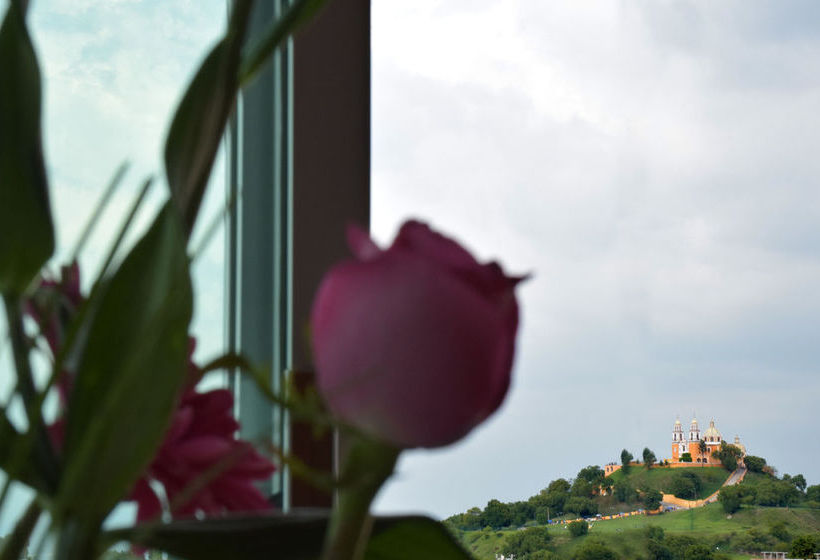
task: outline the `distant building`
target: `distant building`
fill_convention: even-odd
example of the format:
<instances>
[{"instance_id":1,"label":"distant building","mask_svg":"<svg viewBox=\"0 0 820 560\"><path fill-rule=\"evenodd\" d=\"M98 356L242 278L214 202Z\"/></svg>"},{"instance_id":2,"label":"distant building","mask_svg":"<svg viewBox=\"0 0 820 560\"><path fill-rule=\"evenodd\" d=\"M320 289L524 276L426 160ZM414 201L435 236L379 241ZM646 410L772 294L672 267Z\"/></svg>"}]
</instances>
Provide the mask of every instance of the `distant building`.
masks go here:
<instances>
[{"instance_id":1,"label":"distant building","mask_svg":"<svg viewBox=\"0 0 820 560\"><path fill-rule=\"evenodd\" d=\"M723 441L722 436L716 427L714 420L710 421L709 426L705 432L701 434L696 417L690 423L688 434L684 432L680 419L676 420L673 428L671 449L672 453L671 459L662 461L658 466L679 467L688 467L691 463L682 461L684 453L690 453L692 466L702 465L717 466L722 466L721 461L714 456L714 452L719 450ZM604 466L605 477L608 477L623 467L620 463L610 462ZM740 441L739 437L735 436L733 445L741 450L740 465L746 454L746 448ZM639 467L643 463L632 461L630 465Z\"/></svg>"},{"instance_id":2,"label":"distant building","mask_svg":"<svg viewBox=\"0 0 820 560\"><path fill-rule=\"evenodd\" d=\"M689 452L693 463L721 466L720 460L713 456L714 452L719 450L723 440L721 434L716 428L714 420L711 420L709 426L702 436L696 418L693 418L690 424L688 435L683 431L682 424L678 418L675 422L672 434L672 462L680 462L683 455ZM735 436L733 445L737 446L745 457L746 451L745 446L740 442L739 437Z\"/></svg>"}]
</instances>

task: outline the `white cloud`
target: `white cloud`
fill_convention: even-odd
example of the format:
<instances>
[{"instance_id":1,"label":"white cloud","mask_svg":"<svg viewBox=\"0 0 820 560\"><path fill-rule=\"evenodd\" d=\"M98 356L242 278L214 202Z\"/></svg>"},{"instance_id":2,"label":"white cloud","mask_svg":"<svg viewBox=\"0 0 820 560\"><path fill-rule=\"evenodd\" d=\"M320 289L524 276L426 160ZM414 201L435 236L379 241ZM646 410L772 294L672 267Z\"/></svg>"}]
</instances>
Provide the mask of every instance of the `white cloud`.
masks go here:
<instances>
[{"instance_id":1,"label":"white cloud","mask_svg":"<svg viewBox=\"0 0 820 560\"><path fill-rule=\"evenodd\" d=\"M790 404L818 388L814 379L820 356L812 341L820 329L820 237L817 232L820 167L815 156L820 109L819 34L801 20L800 2L756 5L671 2L518 2L378 4L374 5L374 124L373 225L377 236L386 241L406 214L419 215L474 247L483 258L498 256L512 271L533 270L536 276L520 290L524 317L514 388L502 413L460 447L429 455L417 454L403 463L404 475L380 497L384 509L401 509L403 502L444 515L494 498L523 499L554 477L571 476L583 466L614 459L622 447L657 446L663 455L674 414L709 409L720 424L742 433L748 446L773 450L770 460L817 481L816 454L799 454L773 443L785 428L796 438L812 438L810 411ZM449 489L459 465L468 465L475 480ZM572 439L557 427L571 425ZM756 414L766 407L765 423Z\"/></svg>"}]
</instances>

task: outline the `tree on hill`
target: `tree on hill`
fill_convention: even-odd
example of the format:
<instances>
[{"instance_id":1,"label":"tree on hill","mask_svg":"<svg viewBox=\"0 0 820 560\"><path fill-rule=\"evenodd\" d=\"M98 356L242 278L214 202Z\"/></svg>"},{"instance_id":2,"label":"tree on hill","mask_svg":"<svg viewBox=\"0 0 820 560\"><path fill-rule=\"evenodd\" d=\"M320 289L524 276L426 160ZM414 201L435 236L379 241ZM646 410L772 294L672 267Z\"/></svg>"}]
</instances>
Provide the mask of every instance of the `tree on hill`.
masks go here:
<instances>
[{"instance_id":1,"label":"tree on hill","mask_svg":"<svg viewBox=\"0 0 820 560\"><path fill-rule=\"evenodd\" d=\"M732 514L739 510L741 506L742 491L739 486L725 486L720 489L718 499L726 513Z\"/></svg>"},{"instance_id":2,"label":"tree on hill","mask_svg":"<svg viewBox=\"0 0 820 560\"><path fill-rule=\"evenodd\" d=\"M680 461L682 462L686 462L690 463L692 462L692 458L691 453L687 452L684 452L680 457Z\"/></svg>"},{"instance_id":3,"label":"tree on hill","mask_svg":"<svg viewBox=\"0 0 820 560\"><path fill-rule=\"evenodd\" d=\"M484 510L483 516L483 520L486 525L496 529L510 525L511 521L511 514L509 505L496 499L491 499L488 503Z\"/></svg>"},{"instance_id":4,"label":"tree on hill","mask_svg":"<svg viewBox=\"0 0 820 560\"><path fill-rule=\"evenodd\" d=\"M529 502L536 508L547 507L555 514L563 511L565 501L568 499L571 486L567 480L563 479L558 479L551 482L547 488L541 490L539 494L530 498Z\"/></svg>"},{"instance_id":5,"label":"tree on hill","mask_svg":"<svg viewBox=\"0 0 820 560\"><path fill-rule=\"evenodd\" d=\"M547 488L547 492L552 493L554 492L559 493L568 493L572 485L566 479L560 478L555 480L551 481Z\"/></svg>"},{"instance_id":6,"label":"tree on hill","mask_svg":"<svg viewBox=\"0 0 820 560\"><path fill-rule=\"evenodd\" d=\"M650 469L656 461L656 457L654 453L648 448L644 448L642 456L643 456L643 461L647 469Z\"/></svg>"},{"instance_id":7,"label":"tree on hill","mask_svg":"<svg viewBox=\"0 0 820 560\"><path fill-rule=\"evenodd\" d=\"M782 520L771 525L769 531L770 534L777 539L784 542L789 542L792 540L792 536L788 529L786 525Z\"/></svg>"},{"instance_id":8,"label":"tree on hill","mask_svg":"<svg viewBox=\"0 0 820 560\"><path fill-rule=\"evenodd\" d=\"M696 499L701 489L701 480L697 475L691 472L682 472L672 479L670 486L671 493L680 498L691 500Z\"/></svg>"},{"instance_id":9,"label":"tree on hill","mask_svg":"<svg viewBox=\"0 0 820 560\"><path fill-rule=\"evenodd\" d=\"M598 514L598 504L589 498L581 497L572 497L565 502L564 509L566 511L575 513L583 517Z\"/></svg>"},{"instance_id":10,"label":"tree on hill","mask_svg":"<svg viewBox=\"0 0 820 560\"><path fill-rule=\"evenodd\" d=\"M509 534L504 540L505 556L512 554L518 559L523 560L531 560L536 552L546 548L551 538L547 529L543 527L531 527L526 529Z\"/></svg>"},{"instance_id":11,"label":"tree on hill","mask_svg":"<svg viewBox=\"0 0 820 560\"><path fill-rule=\"evenodd\" d=\"M744 458L744 462L747 468L751 472L762 473L764 468L766 465L766 459L761 457L748 455Z\"/></svg>"},{"instance_id":12,"label":"tree on hill","mask_svg":"<svg viewBox=\"0 0 820 560\"><path fill-rule=\"evenodd\" d=\"M766 479L750 489L754 497L754 503L758 505L771 507L776 506L788 506L793 505L799 501L802 495L798 489L788 480L782 480Z\"/></svg>"},{"instance_id":13,"label":"tree on hill","mask_svg":"<svg viewBox=\"0 0 820 560\"><path fill-rule=\"evenodd\" d=\"M790 558L800 559L804 559L812 558L818 547L814 537L810 535L804 535L795 538L792 542L790 554Z\"/></svg>"},{"instance_id":14,"label":"tree on hill","mask_svg":"<svg viewBox=\"0 0 820 560\"><path fill-rule=\"evenodd\" d=\"M624 473L629 473L630 463L634 457L627 449L623 449L620 455L622 467Z\"/></svg>"},{"instance_id":15,"label":"tree on hill","mask_svg":"<svg viewBox=\"0 0 820 560\"><path fill-rule=\"evenodd\" d=\"M649 557L650 560L673 560L673 556L669 548L660 540L653 540L655 539L649 541L648 545Z\"/></svg>"},{"instance_id":16,"label":"tree on hill","mask_svg":"<svg viewBox=\"0 0 820 560\"><path fill-rule=\"evenodd\" d=\"M684 560L713 560L714 557L710 548L710 547L704 544L696 544L687 548L684 556Z\"/></svg>"},{"instance_id":17,"label":"tree on hill","mask_svg":"<svg viewBox=\"0 0 820 560\"><path fill-rule=\"evenodd\" d=\"M575 479L583 479L593 485L599 485L605 477L605 472L597 465L590 465L580 470Z\"/></svg>"},{"instance_id":18,"label":"tree on hill","mask_svg":"<svg viewBox=\"0 0 820 560\"><path fill-rule=\"evenodd\" d=\"M805 492L807 486L807 482L802 474L798 474L794 476L791 476L787 474L784 474L783 479L788 481L792 483L801 493Z\"/></svg>"},{"instance_id":19,"label":"tree on hill","mask_svg":"<svg viewBox=\"0 0 820 560\"><path fill-rule=\"evenodd\" d=\"M698 447L701 455L705 455L708 449L708 447L705 441L701 439L698 443Z\"/></svg>"},{"instance_id":20,"label":"tree on hill","mask_svg":"<svg viewBox=\"0 0 820 560\"><path fill-rule=\"evenodd\" d=\"M648 489L644 491L643 500L644 507L648 510L656 510L660 507L662 499L663 498L662 493L657 490L653 489Z\"/></svg>"},{"instance_id":21,"label":"tree on hill","mask_svg":"<svg viewBox=\"0 0 820 560\"><path fill-rule=\"evenodd\" d=\"M594 494L594 490L598 487L588 481L582 478L576 478L573 483L570 494L575 497L590 497Z\"/></svg>"},{"instance_id":22,"label":"tree on hill","mask_svg":"<svg viewBox=\"0 0 820 560\"><path fill-rule=\"evenodd\" d=\"M621 479L616 482L613 488L615 498L620 502L634 502L637 498L637 493L634 487L630 485L628 481L624 479Z\"/></svg>"},{"instance_id":23,"label":"tree on hill","mask_svg":"<svg viewBox=\"0 0 820 560\"><path fill-rule=\"evenodd\" d=\"M602 494L606 494L610 492L611 491L613 486L613 482L611 478L604 478L601 482L600 486L602 493Z\"/></svg>"},{"instance_id":24,"label":"tree on hill","mask_svg":"<svg viewBox=\"0 0 820 560\"><path fill-rule=\"evenodd\" d=\"M728 444L725 442L721 442L720 449L712 453L712 456L720 460L725 469L733 472L737 467L739 459L742 457L742 453L740 449L734 445Z\"/></svg>"},{"instance_id":25,"label":"tree on hill","mask_svg":"<svg viewBox=\"0 0 820 560\"><path fill-rule=\"evenodd\" d=\"M510 520L511 524L515 526L522 526L528 521L534 518L535 512L535 507L527 501L520 501L509 504Z\"/></svg>"},{"instance_id":26,"label":"tree on hill","mask_svg":"<svg viewBox=\"0 0 820 560\"><path fill-rule=\"evenodd\" d=\"M665 534L663 528L655 525L651 525L646 528L646 535L648 539L656 541L663 541Z\"/></svg>"},{"instance_id":27,"label":"tree on hill","mask_svg":"<svg viewBox=\"0 0 820 560\"><path fill-rule=\"evenodd\" d=\"M808 501L814 502L818 502L820 505L820 485L813 485L807 487L806 492L806 496Z\"/></svg>"},{"instance_id":28,"label":"tree on hill","mask_svg":"<svg viewBox=\"0 0 820 560\"><path fill-rule=\"evenodd\" d=\"M486 525L483 521L483 514L481 509L477 507L473 507L466 512L454 515L444 521L461 530L476 530L480 529Z\"/></svg>"},{"instance_id":29,"label":"tree on hill","mask_svg":"<svg viewBox=\"0 0 820 560\"><path fill-rule=\"evenodd\" d=\"M556 554L551 551L547 550L540 550L535 552L534 552L529 555L528 560L559 560L559 558Z\"/></svg>"}]
</instances>

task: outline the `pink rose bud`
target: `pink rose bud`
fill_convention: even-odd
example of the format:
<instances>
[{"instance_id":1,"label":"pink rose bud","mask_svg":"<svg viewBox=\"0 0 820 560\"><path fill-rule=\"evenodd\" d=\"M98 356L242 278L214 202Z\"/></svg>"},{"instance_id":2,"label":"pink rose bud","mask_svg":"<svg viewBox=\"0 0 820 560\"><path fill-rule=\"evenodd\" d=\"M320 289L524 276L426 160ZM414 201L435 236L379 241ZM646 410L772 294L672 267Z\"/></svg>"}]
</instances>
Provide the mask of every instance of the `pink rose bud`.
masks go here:
<instances>
[{"instance_id":1,"label":"pink rose bud","mask_svg":"<svg viewBox=\"0 0 820 560\"><path fill-rule=\"evenodd\" d=\"M315 300L311 316L314 354L320 391L333 415L372 436L402 448L445 446L463 437L500 407L509 387L519 312L513 288L522 278L507 277L496 263L479 264L464 248L421 223L408 220L389 249L381 251L363 230L350 227L347 240L356 259L338 264L324 277Z\"/></svg>"}]
</instances>

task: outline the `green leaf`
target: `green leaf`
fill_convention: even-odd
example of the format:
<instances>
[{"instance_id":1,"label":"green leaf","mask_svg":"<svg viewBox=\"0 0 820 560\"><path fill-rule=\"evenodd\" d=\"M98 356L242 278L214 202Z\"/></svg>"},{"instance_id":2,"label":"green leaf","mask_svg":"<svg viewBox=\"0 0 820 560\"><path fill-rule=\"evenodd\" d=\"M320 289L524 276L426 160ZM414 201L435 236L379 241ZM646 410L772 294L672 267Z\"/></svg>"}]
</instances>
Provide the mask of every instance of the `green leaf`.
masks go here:
<instances>
[{"instance_id":1,"label":"green leaf","mask_svg":"<svg viewBox=\"0 0 820 560\"><path fill-rule=\"evenodd\" d=\"M227 35L212 50L201 65L178 107L171 125L165 147L165 167L171 194L181 212L187 235L192 231L223 133L238 91L238 71L241 47L250 7L249 0L235 0Z\"/></svg>"},{"instance_id":2,"label":"green leaf","mask_svg":"<svg viewBox=\"0 0 820 560\"><path fill-rule=\"evenodd\" d=\"M215 519L175 521L167 524L145 524L133 528L109 532L105 536L112 543L124 540L146 547L165 551L174 556L191 560L201 560L235 558L253 559L258 558L298 560L316 559L320 553L328 517L322 513L304 513L300 514L272 514L265 516L234 516Z\"/></svg>"},{"instance_id":3,"label":"green leaf","mask_svg":"<svg viewBox=\"0 0 820 560\"><path fill-rule=\"evenodd\" d=\"M26 26L20 2L10 2L0 30L0 292L7 294L21 294L54 251L54 229L51 216L41 136L41 87L38 63Z\"/></svg>"},{"instance_id":4,"label":"green leaf","mask_svg":"<svg viewBox=\"0 0 820 560\"><path fill-rule=\"evenodd\" d=\"M256 75L268 60L270 56L279 45L303 25L312 19L315 14L324 6L327 0L296 0L288 5L282 14L273 21L266 30L255 39L242 59L242 63L239 71L240 83L244 86L251 82Z\"/></svg>"},{"instance_id":5,"label":"green leaf","mask_svg":"<svg viewBox=\"0 0 820 560\"><path fill-rule=\"evenodd\" d=\"M413 517L394 518L390 521L384 520L378 532L374 531L365 553L365 560L416 560L420 558L434 558L438 560L470 560L471 556L467 553L441 523L426 517L417 516Z\"/></svg>"},{"instance_id":6,"label":"green leaf","mask_svg":"<svg viewBox=\"0 0 820 560\"><path fill-rule=\"evenodd\" d=\"M69 405L64 446L65 469L58 493L57 515L72 514L84 520L100 520L130 489L151 461L168 425L187 373L187 331L192 312L192 296L184 236L176 209L168 202L149 230L128 255L110 281L100 287L97 303L93 302L87 339L78 362L77 373Z\"/></svg>"},{"instance_id":7,"label":"green leaf","mask_svg":"<svg viewBox=\"0 0 820 560\"><path fill-rule=\"evenodd\" d=\"M165 551L172 555L190 560L222 560L229 558L300 560L316 559L320 556L328 519L328 513L311 512L286 514L272 514L265 516L234 516L216 519L175 521L167 524L149 524L105 533L105 539L110 543L125 540L144 546ZM378 517L374 519L372 537L365 556L369 560L434 558L438 560L470 560L470 556L457 543L441 524L429 518L417 516L403 517Z\"/></svg>"}]
</instances>

